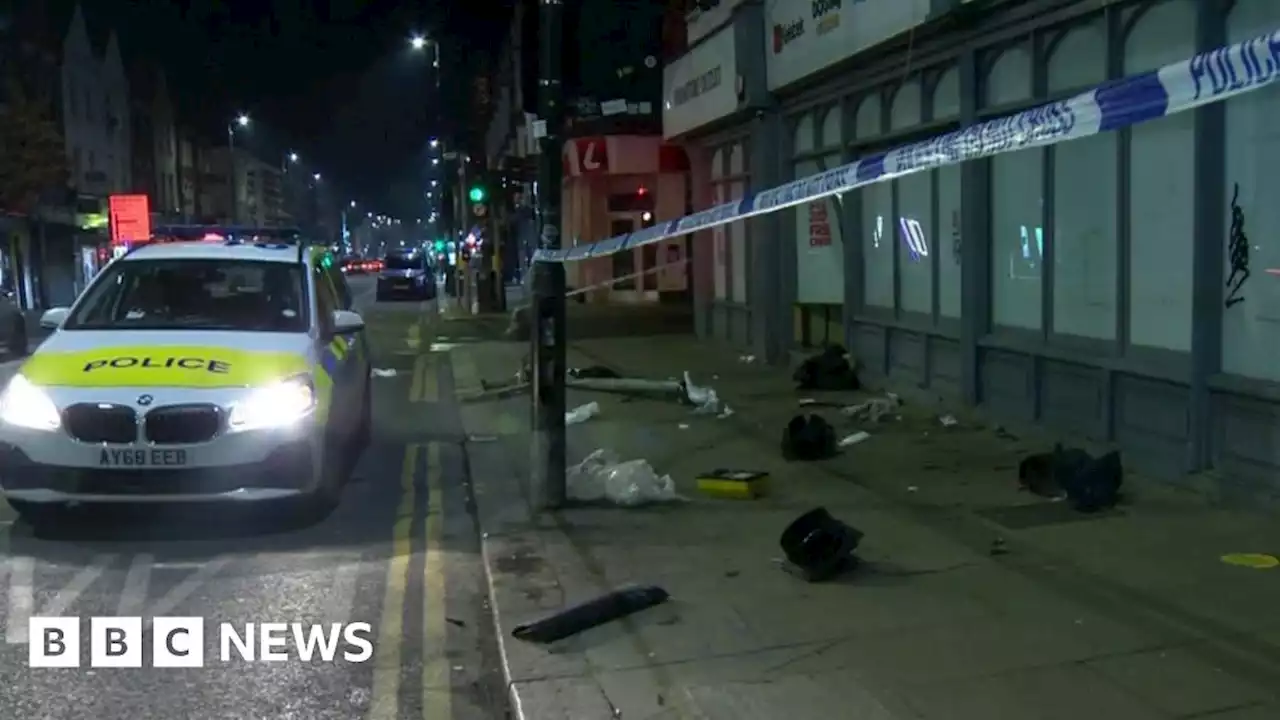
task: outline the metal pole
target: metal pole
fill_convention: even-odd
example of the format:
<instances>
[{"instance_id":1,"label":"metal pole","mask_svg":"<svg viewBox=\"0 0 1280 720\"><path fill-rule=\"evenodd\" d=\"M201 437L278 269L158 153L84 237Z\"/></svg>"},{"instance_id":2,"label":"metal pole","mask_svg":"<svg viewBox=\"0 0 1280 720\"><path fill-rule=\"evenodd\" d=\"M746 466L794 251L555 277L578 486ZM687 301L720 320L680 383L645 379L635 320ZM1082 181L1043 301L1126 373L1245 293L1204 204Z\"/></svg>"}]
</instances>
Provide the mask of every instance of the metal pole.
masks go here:
<instances>
[{"instance_id":1,"label":"metal pole","mask_svg":"<svg viewBox=\"0 0 1280 720\"><path fill-rule=\"evenodd\" d=\"M533 449L534 493L543 509L562 507L566 499L566 388L565 271L562 263L539 262L535 264L532 339L534 420ZM561 137L564 114L561 63L563 11L562 0L540 0L539 117L545 124L545 134L540 140L538 201L539 205L540 249L555 250L561 247L560 221L562 180Z\"/></svg>"},{"instance_id":2,"label":"metal pole","mask_svg":"<svg viewBox=\"0 0 1280 720\"><path fill-rule=\"evenodd\" d=\"M230 215L229 222L234 225L237 221L237 207L238 201L236 189L236 170L234 140L234 125L228 124L227 128L228 142L228 166L229 172L228 181L228 185L230 193L230 203L229 207Z\"/></svg>"}]
</instances>

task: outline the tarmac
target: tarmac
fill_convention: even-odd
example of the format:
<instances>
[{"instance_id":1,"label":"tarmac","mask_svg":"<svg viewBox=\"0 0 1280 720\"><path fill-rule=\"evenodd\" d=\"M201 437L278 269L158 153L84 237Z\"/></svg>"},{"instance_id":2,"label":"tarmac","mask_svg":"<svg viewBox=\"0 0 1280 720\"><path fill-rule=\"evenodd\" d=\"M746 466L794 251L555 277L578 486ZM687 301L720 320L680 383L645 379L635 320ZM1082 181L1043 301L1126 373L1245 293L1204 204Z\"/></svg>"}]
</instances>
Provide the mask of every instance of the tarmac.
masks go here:
<instances>
[{"instance_id":1,"label":"tarmac","mask_svg":"<svg viewBox=\"0 0 1280 720\"><path fill-rule=\"evenodd\" d=\"M449 354L467 440L465 447L503 669L515 718L534 720L659 719L985 720L1197 718L1255 720L1280 718L1280 569L1243 568L1223 561L1231 553L1277 553L1280 525L1268 511L1222 505L1196 491L1128 474L1122 507L1092 516L1018 490L1017 463L1026 453L1046 450L1053 439L1034 427L1005 427L916 396L880 423L857 423L826 407L799 407L802 397L852 404L877 393L797 393L786 369L766 366L733 350L678 333L580 339L571 345L570 366L605 365L625 375L665 379L689 371L698 383L713 387L734 412L731 416L698 415L676 402L571 391L569 407L598 401L601 414L569 430L570 463L601 447L644 460L673 479L684 501L648 508L573 507L551 513L532 510L529 397L466 402L486 382L510 380L527 354L528 343L500 341L496 319L449 319L435 341L455 343ZM818 505L865 533L857 568L827 583L808 583L782 570L778 536L791 519ZM664 604L544 647L512 638L512 628L630 584L661 586L673 597ZM786 463L778 452L783 426L801 410L825 415L843 436L861 429L871 436L828 462ZM768 471L771 492L755 500L714 500L699 495L692 479L711 468Z\"/></svg>"}]
</instances>

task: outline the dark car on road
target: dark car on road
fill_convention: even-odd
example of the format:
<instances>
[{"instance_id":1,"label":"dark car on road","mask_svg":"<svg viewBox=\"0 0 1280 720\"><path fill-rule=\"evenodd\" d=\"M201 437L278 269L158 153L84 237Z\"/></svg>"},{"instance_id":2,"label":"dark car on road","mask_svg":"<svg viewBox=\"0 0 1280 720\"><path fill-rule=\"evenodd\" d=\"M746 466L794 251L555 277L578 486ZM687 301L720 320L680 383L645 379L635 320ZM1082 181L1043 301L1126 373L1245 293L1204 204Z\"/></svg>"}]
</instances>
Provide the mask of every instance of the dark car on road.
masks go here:
<instances>
[{"instance_id":1,"label":"dark car on road","mask_svg":"<svg viewBox=\"0 0 1280 720\"><path fill-rule=\"evenodd\" d=\"M428 300L436 298L436 281L428 253L417 251L407 251L387 255L382 264L382 268L378 276L376 296L379 301L403 298Z\"/></svg>"}]
</instances>

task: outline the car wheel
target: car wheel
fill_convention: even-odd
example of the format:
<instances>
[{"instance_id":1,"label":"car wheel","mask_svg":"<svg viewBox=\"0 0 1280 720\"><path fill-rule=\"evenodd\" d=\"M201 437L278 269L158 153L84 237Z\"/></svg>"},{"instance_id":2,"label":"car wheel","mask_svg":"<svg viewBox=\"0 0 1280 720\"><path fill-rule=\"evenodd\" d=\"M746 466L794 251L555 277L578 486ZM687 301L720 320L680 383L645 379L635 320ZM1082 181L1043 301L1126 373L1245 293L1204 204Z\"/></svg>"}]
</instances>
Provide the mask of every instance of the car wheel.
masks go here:
<instances>
[{"instance_id":1,"label":"car wheel","mask_svg":"<svg viewBox=\"0 0 1280 720\"><path fill-rule=\"evenodd\" d=\"M8 350L10 354L16 357L21 357L27 354L29 346L26 324L22 316L18 315L14 320L14 326L11 331L8 342Z\"/></svg>"}]
</instances>

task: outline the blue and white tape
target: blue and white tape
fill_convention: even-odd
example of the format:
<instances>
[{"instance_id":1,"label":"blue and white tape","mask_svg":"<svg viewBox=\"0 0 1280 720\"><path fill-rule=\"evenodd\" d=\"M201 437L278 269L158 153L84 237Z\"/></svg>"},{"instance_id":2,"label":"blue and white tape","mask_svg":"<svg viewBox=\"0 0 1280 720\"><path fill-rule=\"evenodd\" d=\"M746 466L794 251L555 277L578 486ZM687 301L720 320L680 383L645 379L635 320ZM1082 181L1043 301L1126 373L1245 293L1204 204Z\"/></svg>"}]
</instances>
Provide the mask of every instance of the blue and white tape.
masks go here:
<instances>
[{"instance_id":1,"label":"blue and white tape","mask_svg":"<svg viewBox=\"0 0 1280 720\"><path fill-rule=\"evenodd\" d=\"M633 233L561 250L538 250L535 261L567 263L607 255L786 208L921 171L1018 150L1048 145L1108 132L1224 100L1270 85L1280 79L1280 29L1264 36L1197 55L1187 60L1105 84L1066 100L1054 102L869 156L858 161Z\"/></svg>"}]
</instances>

